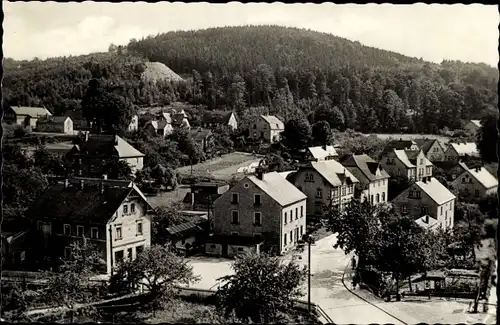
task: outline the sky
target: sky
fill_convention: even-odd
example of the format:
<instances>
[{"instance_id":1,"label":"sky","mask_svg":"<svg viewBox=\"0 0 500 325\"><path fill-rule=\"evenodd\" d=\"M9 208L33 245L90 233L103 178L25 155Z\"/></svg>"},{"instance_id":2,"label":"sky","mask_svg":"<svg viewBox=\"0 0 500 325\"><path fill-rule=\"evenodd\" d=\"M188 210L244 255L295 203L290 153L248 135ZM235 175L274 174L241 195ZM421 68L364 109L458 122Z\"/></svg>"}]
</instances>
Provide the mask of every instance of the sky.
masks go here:
<instances>
[{"instance_id":1,"label":"sky","mask_svg":"<svg viewBox=\"0 0 500 325\"><path fill-rule=\"evenodd\" d=\"M103 3L86 1L82 3L28 2L8 2L3 0L4 20L3 25L4 31L3 48L5 56L17 59L29 59L84 54L107 50L110 44L125 45L133 38L139 39L148 35L177 30L195 30L213 27L269 24L303 28L329 33L367 45L438 63L444 59L468 62L482 62L496 67L499 59L498 48L498 34L499 16L498 7L494 5L462 5L420 4L407 5L377 4L361 5L352 4L338 5L330 3L318 4L303 4L263 3L243 4L235 2L224 4L166 2L152 3Z\"/></svg>"}]
</instances>

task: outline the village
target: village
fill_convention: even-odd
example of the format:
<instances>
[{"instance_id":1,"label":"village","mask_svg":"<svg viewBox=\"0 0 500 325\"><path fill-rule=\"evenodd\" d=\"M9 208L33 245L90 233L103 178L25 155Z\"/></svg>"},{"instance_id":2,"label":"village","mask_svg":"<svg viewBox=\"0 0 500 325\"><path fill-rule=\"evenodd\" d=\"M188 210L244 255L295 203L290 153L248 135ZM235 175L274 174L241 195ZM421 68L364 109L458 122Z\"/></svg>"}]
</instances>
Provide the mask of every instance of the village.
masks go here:
<instances>
[{"instance_id":1,"label":"village","mask_svg":"<svg viewBox=\"0 0 500 325\"><path fill-rule=\"evenodd\" d=\"M51 155L64 158L67 163L64 172L47 175L49 184L26 210L23 221L4 219L2 227L2 281L21 279L25 282L40 278L34 272L49 260L69 260L74 252L73 243L89 242L102 259L98 280L107 282L123 261L136 259L145 249L160 242L170 247L190 265L199 279L190 288L213 291L222 285L221 278L232 273L231 261L239 256L264 253L279 256L284 260L299 258L312 275L303 299L314 303L323 322L348 323L366 323L368 319L388 323L449 322L482 321L488 308L478 308L479 301L487 301L495 265L480 268L457 262L454 269L429 270L412 275L412 281L385 296L369 277L356 288L355 263L359 256L345 253L336 246L335 226L328 225L331 214L350 213L355 205L384 209L410 218L425 231L453 231L458 212L465 221L469 216L457 211L457 204L485 201L497 195L498 182L493 171L482 163L475 141L457 142L434 137L403 138L404 134L385 139L380 155L373 157L364 152L339 155L346 150L334 134L319 145L297 150L291 169L277 168L270 155L286 136L285 124L274 115L258 115L248 127L246 141L239 151L213 154L204 161L177 169L174 174L161 166L156 167L159 177L145 180L143 174L145 154L118 135L99 132L81 116L70 115L55 116L43 107L11 106L4 114L4 123L19 130L29 128L27 132L15 132L5 143L18 146L26 157L36 156L41 147ZM136 133L163 138L183 129L205 154L213 150L214 132L223 128L230 134L240 127L236 112L212 112L201 115L196 127L184 109L171 107L148 107L131 117L125 136ZM448 296L457 280L467 282L471 289L461 289L461 296L451 301L440 298ZM463 132L474 137L481 127L480 120L463 121ZM154 221L159 210L175 216L176 222L159 223ZM479 263L479 251L487 250L490 240L485 238L473 254ZM128 177L118 177L118 165L126 166ZM344 301L357 301L360 307L340 307ZM22 138L44 138L36 146ZM432 298L432 303L418 304L418 297Z\"/></svg>"}]
</instances>

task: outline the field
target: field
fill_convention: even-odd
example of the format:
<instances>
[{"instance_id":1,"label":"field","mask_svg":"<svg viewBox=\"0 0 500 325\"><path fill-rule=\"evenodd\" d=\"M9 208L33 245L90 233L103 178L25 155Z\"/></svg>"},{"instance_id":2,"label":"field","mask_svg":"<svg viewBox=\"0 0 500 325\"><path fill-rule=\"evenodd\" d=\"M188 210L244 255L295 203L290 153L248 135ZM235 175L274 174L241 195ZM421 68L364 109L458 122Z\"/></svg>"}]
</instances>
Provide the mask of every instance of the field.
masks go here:
<instances>
[{"instance_id":1,"label":"field","mask_svg":"<svg viewBox=\"0 0 500 325\"><path fill-rule=\"evenodd\" d=\"M449 142L450 138L446 136L430 134L399 134L395 133L397 134L371 134L369 135L374 135L381 139L386 140L391 138L396 139L410 140L417 139L421 139L425 138L432 139L437 139L442 142L446 142L445 143Z\"/></svg>"},{"instance_id":2,"label":"field","mask_svg":"<svg viewBox=\"0 0 500 325\"><path fill-rule=\"evenodd\" d=\"M257 164L262 158L261 156L240 152L235 152L221 156L218 158L214 158L199 164L193 165L192 168L193 176L209 177L222 180L228 181L235 175L242 175L241 170L242 168L250 166L252 164ZM191 175L191 166L183 166L176 171L182 176L187 177Z\"/></svg>"}]
</instances>

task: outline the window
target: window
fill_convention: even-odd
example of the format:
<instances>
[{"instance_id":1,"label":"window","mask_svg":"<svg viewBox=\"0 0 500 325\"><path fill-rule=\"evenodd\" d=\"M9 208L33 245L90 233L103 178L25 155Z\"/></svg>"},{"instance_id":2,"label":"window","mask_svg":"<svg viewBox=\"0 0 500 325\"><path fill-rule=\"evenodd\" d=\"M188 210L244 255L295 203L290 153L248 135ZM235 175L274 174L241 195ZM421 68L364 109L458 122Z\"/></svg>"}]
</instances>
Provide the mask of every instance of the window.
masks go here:
<instances>
[{"instance_id":1,"label":"window","mask_svg":"<svg viewBox=\"0 0 500 325\"><path fill-rule=\"evenodd\" d=\"M298 208L295 208L295 219L298 219L299 217L298 212Z\"/></svg>"},{"instance_id":2,"label":"window","mask_svg":"<svg viewBox=\"0 0 500 325\"><path fill-rule=\"evenodd\" d=\"M466 183L466 180L464 176L462 179L462 183Z\"/></svg>"},{"instance_id":3,"label":"window","mask_svg":"<svg viewBox=\"0 0 500 325\"><path fill-rule=\"evenodd\" d=\"M284 224L286 225L288 221L287 212L285 212L284 215Z\"/></svg>"},{"instance_id":4,"label":"window","mask_svg":"<svg viewBox=\"0 0 500 325\"><path fill-rule=\"evenodd\" d=\"M421 198L421 192L420 191L416 191L416 198Z\"/></svg>"},{"instance_id":5,"label":"window","mask_svg":"<svg viewBox=\"0 0 500 325\"><path fill-rule=\"evenodd\" d=\"M127 259L132 260L132 248L128 248L127 251Z\"/></svg>"},{"instance_id":6,"label":"window","mask_svg":"<svg viewBox=\"0 0 500 325\"><path fill-rule=\"evenodd\" d=\"M440 213L442 216L443 212L443 208L441 205L440 209Z\"/></svg>"},{"instance_id":7,"label":"window","mask_svg":"<svg viewBox=\"0 0 500 325\"><path fill-rule=\"evenodd\" d=\"M424 162L423 158L420 159L420 164L422 165Z\"/></svg>"},{"instance_id":8,"label":"window","mask_svg":"<svg viewBox=\"0 0 500 325\"><path fill-rule=\"evenodd\" d=\"M257 127L256 123L255 125L254 123L253 128L256 129Z\"/></svg>"},{"instance_id":9,"label":"window","mask_svg":"<svg viewBox=\"0 0 500 325\"><path fill-rule=\"evenodd\" d=\"M400 176L401 174L400 170L398 168L396 171L397 176Z\"/></svg>"},{"instance_id":10,"label":"window","mask_svg":"<svg viewBox=\"0 0 500 325\"><path fill-rule=\"evenodd\" d=\"M464 195L467 196L469 195L469 190L466 188L464 191Z\"/></svg>"},{"instance_id":11,"label":"window","mask_svg":"<svg viewBox=\"0 0 500 325\"><path fill-rule=\"evenodd\" d=\"M455 180L457 176L456 174L452 174L452 179Z\"/></svg>"},{"instance_id":12,"label":"window","mask_svg":"<svg viewBox=\"0 0 500 325\"><path fill-rule=\"evenodd\" d=\"M378 187L382 186L381 185L381 181L377 181Z\"/></svg>"},{"instance_id":13,"label":"window","mask_svg":"<svg viewBox=\"0 0 500 325\"><path fill-rule=\"evenodd\" d=\"M289 234L290 234L290 243L293 243L293 231L291 230Z\"/></svg>"},{"instance_id":14,"label":"window","mask_svg":"<svg viewBox=\"0 0 500 325\"><path fill-rule=\"evenodd\" d=\"M314 182L314 179L313 174L309 173L306 173L305 176L305 181L308 182Z\"/></svg>"},{"instance_id":15,"label":"window","mask_svg":"<svg viewBox=\"0 0 500 325\"><path fill-rule=\"evenodd\" d=\"M239 194L237 193L232 193L232 198L231 203L234 204L238 204L239 202Z\"/></svg>"},{"instance_id":16,"label":"window","mask_svg":"<svg viewBox=\"0 0 500 325\"><path fill-rule=\"evenodd\" d=\"M303 234L303 226L300 226L300 235L302 238Z\"/></svg>"},{"instance_id":17,"label":"window","mask_svg":"<svg viewBox=\"0 0 500 325\"><path fill-rule=\"evenodd\" d=\"M91 230L91 238L94 239L98 239L99 235L98 237L98 228L96 227L92 227Z\"/></svg>"},{"instance_id":18,"label":"window","mask_svg":"<svg viewBox=\"0 0 500 325\"><path fill-rule=\"evenodd\" d=\"M72 248L68 246L67 245L64 249L64 257L65 259L69 259L71 258Z\"/></svg>"},{"instance_id":19,"label":"window","mask_svg":"<svg viewBox=\"0 0 500 325\"><path fill-rule=\"evenodd\" d=\"M323 205L321 203L317 202L315 205L315 214L320 215L323 213Z\"/></svg>"},{"instance_id":20,"label":"window","mask_svg":"<svg viewBox=\"0 0 500 325\"><path fill-rule=\"evenodd\" d=\"M287 244L287 234L284 234L284 246L288 245Z\"/></svg>"},{"instance_id":21,"label":"window","mask_svg":"<svg viewBox=\"0 0 500 325\"><path fill-rule=\"evenodd\" d=\"M237 236L240 234L237 232L232 232L231 235L233 236Z\"/></svg>"},{"instance_id":22,"label":"window","mask_svg":"<svg viewBox=\"0 0 500 325\"><path fill-rule=\"evenodd\" d=\"M301 217L303 217L303 206L301 206L300 209Z\"/></svg>"},{"instance_id":23,"label":"window","mask_svg":"<svg viewBox=\"0 0 500 325\"><path fill-rule=\"evenodd\" d=\"M118 264L122 262L124 257L124 253L123 250L118 250L120 251L115 251L115 264Z\"/></svg>"},{"instance_id":24,"label":"window","mask_svg":"<svg viewBox=\"0 0 500 325\"><path fill-rule=\"evenodd\" d=\"M293 220L293 210L290 210L290 219L289 219L291 223Z\"/></svg>"},{"instance_id":25,"label":"window","mask_svg":"<svg viewBox=\"0 0 500 325\"><path fill-rule=\"evenodd\" d=\"M475 190L475 197L479 197L480 195L480 191L479 190Z\"/></svg>"},{"instance_id":26,"label":"window","mask_svg":"<svg viewBox=\"0 0 500 325\"><path fill-rule=\"evenodd\" d=\"M122 227L120 226L116 226L116 240L118 240L122 239Z\"/></svg>"},{"instance_id":27,"label":"window","mask_svg":"<svg viewBox=\"0 0 500 325\"><path fill-rule=\"evenodd\" d=\"M353 193L354 185L350 185L349 187L348 185L348 194L352 194ZM380 187L380 182L379 185Z\"/></svg>"},{"instance_id":28,"label":"window","mask_svg":"<svg viewBox=\"0 0 500 325\"><path fill-rule=\"evenodd\" d=\"M382 192L382 202L385 202L385 192Z\"/></svg>"},{"instance_id":29,"label":"window","mask_svg":"<svg viewBox=\"0 0 500 325\"><path fill-rule=\"evenodd\" d=\"M210 247L211 249L215 249L217 246L215 244L211 244Z\"/></svg>"},{"instance_id":30,"label":"window","mask_svg":"<svg viewBox=\"0 0 500 325\"><path fill-rule=\"evenodd\" d=\"M68 224L64 224L64 235L70 236L71 234L71 226Z\"/></svg>"},{"instance_id":31,"label":"window","mask_svg":"<svg viewBox=\"0 0 500 325\"><path fill-rule=\"evenodd\" d=\"M374 197L375 196L371 195L370 200L371 204L375 203L374 202Z\"/></svg>"},{"instance_id":32,"label":"window","mask_svg":"<svg viewBox=\"0 0 500 325\"><path fill-rule=\"evenodd\" d=\"M84 235L84 227L82 226L77 226L77 236L79 237L83 237Z\"/></svg>"},{"instance_id":33,"label":"window","mask_svg":"<svg viewBox=\"0 0 500 325\"><path fill-rule=\"evenodd\" d=\"M137 235L142 235L143 233L143 228L142 221L141 221L137 222L136 236Z\"/></svg>"},{"instance_id":34,"label":"window","mask_svg":"<svg viewBox=\"0 0 500 325\"><path fill-rule=\"evenodd\" d=\"M135 213L135 203L132 203L130 209L131 207L130 211L131 209L131 213Z\"/></svg>"},{"instance_id":35,"label":"window","mask_svg":"<svg viewBox=\"0 0 500 325\"><path fill-rule=\"evenodd\" d=\"M407 213L407 205L403 204L401 207L402 214L403 213Z\"/></svg>"},{"instance_id":36,"label":"window","mask_svg":"<svg viewBox=\"0 0 500 325\"><path fill-rule=\"evenodd\" d=\"M243 252L244 249L242 247L238 247L237 250L239 252Z\"/></svg>"},{"instance_id":37,"label":"window","mask_svg":"<svg viewBox=\"0 0 500 325\"><path fill-rule=\"evenodd\" d=\"M232 224L239 224L239 212L237 211L232 211Z\"/></svg>"},{"instance_id":38,"label":"window","mask_svg":"<svg viewBox=\"0 0 500 325\"><path fill-rule=\"evenodd\" d=\"M261 195L259 194L255 194L254 197L254 204L256 205L260 205L261 203Z\"/></svg>"},{"instance_id":39,"label":"window","mask_svg":"<svg viewBox=\"0 0 500 325\"><path fill-rule=\"evenodd\" d=\"M322 198L322 190L321 188L317 188L316 197L317 198Z\"/></svg>"},{"instance_id":40,"label":"window","mask_svg":"<svg viewBox=\"0 0 500 325\"><path fill-rule=\"evenodd\" d=\"M426 215L430 212L427 211L429 211L428 207L421 207L421 213L422 215Z\"/></svg>"},{"instance_id":41,"label":"window","mask_svg":"<svg viewBox=\"0 0 500 325\"><path fill-rule=\"evenodd\" d=\"M380 201L380 196L377 192L376 197L376 203L379 203Z\"/></svg>"},{"instance_id":42,"label":"window","mask_svg":"<svg viewBox=\"0 0 500 325\"><path fill-rule=\"evenodd\" d=\"M125 204L123 207L123 214L126 214L124 215L128 214L128 205Z\"/></svg>"},{"instance_id":43,"label":"window","mask_svg":"<svg viewBox=\"0 0 500 325\"><path fill-rule=\"evenodd\" d=\"M254 225L259 226L261 226L261 213L259 212L255 212L254 215Z\"/></svg>"}]
</instances>

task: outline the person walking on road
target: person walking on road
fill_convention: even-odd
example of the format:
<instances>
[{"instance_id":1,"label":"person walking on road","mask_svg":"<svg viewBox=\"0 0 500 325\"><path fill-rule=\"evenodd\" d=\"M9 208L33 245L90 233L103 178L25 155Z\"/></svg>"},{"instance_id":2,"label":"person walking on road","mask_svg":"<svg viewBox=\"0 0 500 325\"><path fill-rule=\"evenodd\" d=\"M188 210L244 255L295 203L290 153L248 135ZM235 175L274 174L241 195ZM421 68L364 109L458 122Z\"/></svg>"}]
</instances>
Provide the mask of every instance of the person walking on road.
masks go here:
<instances>
[{"instance_id":1,"label":"person walking on road","mask_svg":"<svg viewBox=\"0 0 500 325\"><path fill-rule=\"evenodd\" d=\"M355 270L356 266L356 259L354 255L352 258L351 264L352 262L352 270Z\"/></svg>"}]
</instances>

